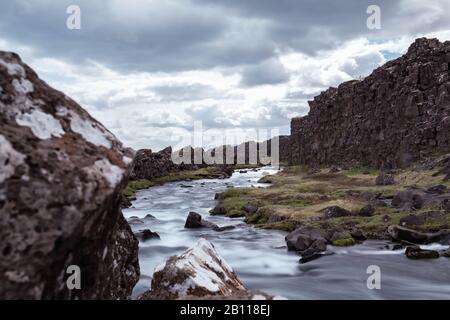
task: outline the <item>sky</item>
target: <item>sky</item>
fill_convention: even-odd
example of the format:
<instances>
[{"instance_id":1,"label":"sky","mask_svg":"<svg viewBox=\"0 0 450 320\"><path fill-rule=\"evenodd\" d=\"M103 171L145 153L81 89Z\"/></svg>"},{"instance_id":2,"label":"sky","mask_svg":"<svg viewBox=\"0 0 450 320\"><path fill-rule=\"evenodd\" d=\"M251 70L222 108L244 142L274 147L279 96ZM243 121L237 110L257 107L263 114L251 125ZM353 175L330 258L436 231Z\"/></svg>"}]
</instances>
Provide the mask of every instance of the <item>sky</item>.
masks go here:
<instances>
[{"instance_id":1,"label":"sky","mask_svg":"<svg viewBox=\"0 0 450 320\"><path fill-rule=\"evenodd\" d=\"M450 0L339 0L126 0L0 0L0 50L16 52L50 85L70 96L101 122L127 146L136 149L147 148L158 150L170 145L179 146L191 140L193 128L201 126L206 138L190 143L208 147L216 145L225 137L237 144L252 137L261 140L277 134L289 134L290 118L307 114L309 107L307 101L328 88L349 80L363 78L380 65L405 53L410 44L418 37L438 37L441 41L450 40ZM78 5L81 11L81 29L69 30L65 23L70 16L66 9L71 5ZM370 29L367 25L369 5L378 5L380 9L380 29Z\"/></svg>"}]
</instances>

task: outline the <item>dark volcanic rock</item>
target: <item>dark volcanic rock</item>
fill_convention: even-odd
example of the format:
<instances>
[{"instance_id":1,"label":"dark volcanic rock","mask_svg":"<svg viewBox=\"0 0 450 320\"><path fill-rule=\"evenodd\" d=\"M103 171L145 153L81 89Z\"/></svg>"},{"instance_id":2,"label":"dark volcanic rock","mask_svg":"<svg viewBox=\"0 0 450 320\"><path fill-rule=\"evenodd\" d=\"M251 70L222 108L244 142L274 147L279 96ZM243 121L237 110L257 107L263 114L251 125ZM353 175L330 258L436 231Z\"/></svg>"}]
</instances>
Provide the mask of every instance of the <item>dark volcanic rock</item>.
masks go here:
<instances>
[{"instance_id":1,"label":"dark volcanic rock","mask_svg":"<svg viewBox=\"0 0 450 320\"><path fill-rule=\"evenodd\" d=\"M442 43L435 39L420 38L413 43L406 54L399 58L388 62L361 81L355 80L343 83L337 88L330 88L309 102L310 110L307 116L294 118L291 122L292 163L308 165L342 165L356 163L386 168L408 165L424 157L438 153L448 153L450 149L450 77L449 73L450 53L450 41ZM450 163L446 163L448 171L444 173L450 177Z\"/></svg>"},{"instance_id":2,"label":"dark volcanic rock","mask_svg":"<svg viewBox=\"0 0 450 320\"><path fill-rule=\"evenodd\" d=\"M339 217L350 216L351 214L351 212L345 209L338 206L333 206L323 209L324 217L328 219L329 218L335 218Z\"/></svg>"},{"instance_id":3,"label":"dark volcanic rock","mask_svg":"<svg viewBox=\"0 0 450 320\"><path fill-rule=\"evenodd\" d=\"M359 211L359 215L361 216L368 217L373 216L375 212L375 208L371 205L370 204L366 206L365 206Z\"/></svg>"},{"instance_id":4,"label":"dark volcanic rock","mask_svg":"<svg viewBox=\"0 0 450 320\"><path fill-rule=\"evenodd\" d=\"M421 216L410 214L410 215L403 217L400 219L399 224L406 227L411 226L423 225L425 222L425 218L422 216Z\"/></svg>"},{"instance_id":5,"label":"dark volcanic rock","mask_svg":"<svg viewBox=\"0 0 450 320\"><path fill-rule=\"evenodd\" d=\"M185 224L185 228L192 228L190 229L199 228L218 228L218 226L213 223L203 220L201 215L197 213L193 212L190 212L188 216Z\"/></svg>"},{"instance_id":6,"label":"dark volcanic rock","mask_svg":"<svg viewBox=\"0 0 450 320\"><path fill-rule=\"evenodd\" d=\"M213 215L225 215L226 213L226 211L224 207L220 206L217 206L215 207L209 212Z\"/></svg>"},{"instance_id":7,"label":"dark volcanic rock","mask_svg":"<svg viewBox=\"0 0 450 320\"><path fill-rule=\"evenodd\" d=\"M421 244L425 244L433 242L438 242L442 244L450 244L450 230L442 230L438 232L430 233L426 233L420 232L403 227L399 226L392 225L388 227L388 232L392 239L396 241L405 241L410 243Z\"/></svg>"},{"instance_id":8,"label":"dark volcanic rock","mask_svg":"<svg viewBox=\"0 0 450 320\"><path fill-rule=\"evenodd\" d=\"M121 144L111 133L71 99L50 87L38 77L32 69L22 63L16 54L0 52L0 260L0 299L127 299L139 278L138 251L138 242L120 211L121 191L128 177L128 166L133 156L131 151L123 148ZM81 290L68 290L66 283L68 266L79 265L81 272Z\"/></svg>"},{"instance_id":9,"label":"dark volcanic rock","mask_svg":"<svg viewBox=\"0 0 450 320\"><path fill-rule=\"evenodd\" d=\"M427 206L434 205L441 205L445 208L446 204L450 199L450 193L440 192L434 192L426 191L421 189L413 188L409 188L403 191L402 191L395 196L392 202L393 206L401 209L407 211L413 209L421 209Z\"/></svg>"},{"instance_id":10,"label":"dark volcanic rock","mask_svg":"<svg viewBox=\"0 0 450 320\"><path fill-rule=\"evenodd\" d=\"M155 239L160 239L160 238L159 234L148 229L144 229L146 230L140 230L140 231L136 233L136 236L144 241L144 242L148 240Z\"/></svg>"},{"instance_id":11,"label":"dark volcanic rock","mask_svg":"<svg viewBox=\"0 0 450 320\"><path fill-rule=\"evenodd\" d=\"M250 203L247 203L246 205L242 207L242 211L243 209L247 214L252 215L256 213L258 209L259 208L255 205Z\"/></svg>"},{"instance_id":12,"label":"dark volcanic rock","mask_svg":"<svg viewBox=\"0 0 450 320\"><path fill-rule=\"evenodd\" d=\"M407 258L412 259L436 259L440 256L439 252L432 250L424 250L417 246L410 246L406 248L405 254Z\"/></svg>"},{"instance_id":13,"label":"dark volcanic rock","mask_svg":"<svg viewBox=\"0 0 450 320\"><path fill-rule=\"evenodd\" d=\"M235 229L235 226L227 226L219 227L217 226L212 229L217 232L222 232Z\"/></svg>"},{"instance_id":14,"label":"dark volcanic rock","mask_svg":"<svg viewBox=\"0 0 450 320\"><path fill-rule=\"evenodd\" d=\"M288 250L303 252L306 250L311 249L308 253L326 251L326 246L330 239L328 234L325 230L317 228L307 227L300 227L287 235L285 239L287 244Z\"/></svg>"}]
</instances>

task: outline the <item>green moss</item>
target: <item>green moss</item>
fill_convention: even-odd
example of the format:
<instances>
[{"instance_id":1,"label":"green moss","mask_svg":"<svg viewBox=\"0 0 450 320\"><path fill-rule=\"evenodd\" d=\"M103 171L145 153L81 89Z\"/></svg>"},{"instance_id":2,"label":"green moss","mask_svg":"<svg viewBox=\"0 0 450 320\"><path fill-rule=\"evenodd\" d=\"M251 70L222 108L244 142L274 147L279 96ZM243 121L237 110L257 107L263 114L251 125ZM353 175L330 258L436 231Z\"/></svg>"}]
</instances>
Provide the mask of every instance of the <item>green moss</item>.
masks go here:
<instances>
[{"instance_id":1,"label":"green moss","mask_svg":"<svg viewBox=\"0 0 450 320\"><path fill-rule=\"evenodd\" d=\"M286 220L288 221L283 221L272 223L261 223L256 225L256 227L264 229L275 230L279 230L283 231L290 232L296 229L298 223L294 221Z\"/></svg>"},{"instance_id":2,"label":"green moss","mask_svg":"<svg viewBox=\"0 0 450 320\"><path fill-rule=\"evenodd\" d=\"M336 246L344 247L345 246L351 246L356 244L356 241L352 238L347 238L345 239L340 239L332 242L333 245Z\"/></svg>"},{"instance_id":3,"label":"green moss","mask_svg":"<svg viewBox=\"0 0 450 320\"><path fill-rule=\"evenodd\" d=\"M137 191L142 189L146 189L147 188L155 185L156 184L152 181L144 179L140 180L132 181L130 181L123 191L124 195L129 198L134 197Z\"/></svg>"},{"instance_id":4,"label":"green moss","mask_svg":"<svg viewBox=\"0 0 450 320\"><path fill-rule=\"evenodd\" d=\"M252 192L252 189L248 188L231 188L219 194L219 199L223 200L225 199L239 197L245 196Z\"/></svg>"}]
</instances>

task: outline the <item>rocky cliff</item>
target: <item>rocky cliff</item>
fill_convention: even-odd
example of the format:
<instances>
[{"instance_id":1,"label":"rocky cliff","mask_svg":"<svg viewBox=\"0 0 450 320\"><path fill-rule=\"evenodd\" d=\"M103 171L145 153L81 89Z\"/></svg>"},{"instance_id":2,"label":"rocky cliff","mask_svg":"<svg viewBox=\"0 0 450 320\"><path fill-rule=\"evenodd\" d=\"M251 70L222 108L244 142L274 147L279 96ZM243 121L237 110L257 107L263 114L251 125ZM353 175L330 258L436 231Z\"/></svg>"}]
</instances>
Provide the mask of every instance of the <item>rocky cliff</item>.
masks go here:
<instances>
[{"instance_id":1,"label":"rocky cliff","mask_svg":"<svg viewBox=\"0 0 450 320\"><path fill-rule=\"evenodd\" d=\"M293 118L291 125L292 155L291 160L292 164L336 165L346 165L357 163L386 168L404 166L430 155L450 151L450 41L442 43L435 39L416 39L405 55L384 65L362 80L343 83L337 88L331 88L311 100L309 114L301 118Z\"/></svg>"},{"instance_id":2,"label":"rocky cliff","mask_svg":"<svg viewBox=\"0 0 450 320\"><path fill-rule=\"evenodd\" d=\"M115 137L72 100L63 94L51 88L13 53L0 52L0 283L0 299L127 299L139 277L138 244L119 208L121 190L127 179L132 155ZM71 275L76 275L70 266L79 266L81 287L70 290L66 282ZM77 280L73 278L72 284L77 285Z\"/></svg>"}]
</instances>

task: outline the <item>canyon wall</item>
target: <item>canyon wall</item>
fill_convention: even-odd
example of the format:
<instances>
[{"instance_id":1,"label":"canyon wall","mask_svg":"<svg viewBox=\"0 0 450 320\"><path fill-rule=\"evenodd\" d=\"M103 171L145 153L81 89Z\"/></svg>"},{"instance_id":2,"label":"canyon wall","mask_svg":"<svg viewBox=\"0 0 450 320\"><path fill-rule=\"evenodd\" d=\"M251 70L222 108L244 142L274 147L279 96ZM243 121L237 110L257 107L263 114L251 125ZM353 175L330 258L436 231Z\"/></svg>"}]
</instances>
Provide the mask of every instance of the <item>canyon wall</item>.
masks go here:
<instances>
[{"instance_id":1,"label":"canyon wall","mask_svg":"<svg viewBox=\"0 0 450 320\"><path fill-rule=\"evenodd\" d=\"M450 41L442 43L435 39L420 38L415 41L404 56L388 62L361 81L350 81L342 84L337 88L331 88L311 100L309 114L300 118L294 118L291 123L291 164L326 165L344 165L361 164L388 168L408 165L413 162L436 153L450 152L450 79L449 75L450 57Z\"/></svg>"},{"instance_id":2,"label":"canyon wall","mask_svg":"<svg viewBox=\"0 0 450 320\"><path fill-rule=\"evenodd\" d=\"M24 64L15 53L0 52L0 289L0 299L128 299L139 277L138 243L120 210L121 190L127 181L133 154L120 143L111 133L71 99L50 87L40 79L31 68Z\"/></svg>"}]
</instances>

